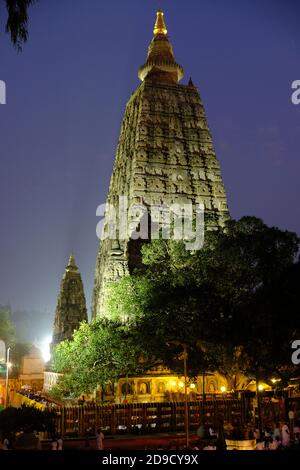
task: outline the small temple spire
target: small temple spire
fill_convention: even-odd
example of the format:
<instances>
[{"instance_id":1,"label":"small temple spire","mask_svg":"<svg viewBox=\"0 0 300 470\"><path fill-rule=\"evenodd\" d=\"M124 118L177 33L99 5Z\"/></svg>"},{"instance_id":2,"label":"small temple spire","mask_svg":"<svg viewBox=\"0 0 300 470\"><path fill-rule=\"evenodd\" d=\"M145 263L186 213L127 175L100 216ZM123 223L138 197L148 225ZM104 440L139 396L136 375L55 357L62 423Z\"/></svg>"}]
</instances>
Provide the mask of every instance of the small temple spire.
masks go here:
<instances>
[{"instance_id":1,"label":"small temple spire","mask_svg":"<svg viewBox=\"0 0 300 470\"><path fill-rule=\"evenodd\" d=\"M56 308L53 328L52 347L64 340L71 339L74 331L79 328L81 321L88 321L86 303L83 285L80 273L75 261L75 257L71 253L69 260L62 278Z\"/></svg>"},{"instance_id":2,"label":"small temple spire","mask_svg":"<svg viewBox=\"0 0 300 470\"><path fill-rule=\"evenodd\" d=\"M162 34L167 35L167 30L166 25L164 19L164 12L160 9L159 9L156 14L156 20L153 32L155 34L153 35Z\"/></svg>"},{"instance_id":3,"label":"small temple spire","mask_svg":"<svg viewBox=\"0 0 300 470\"><path fill-rule=\"evenodd\" d=\"M66 268L66 270L71 270L75 271L79 269L78 268L75 261L75 257L74 257L73 253L71 253L69 259L68 264Z\"/></svg>"}]
</instances>

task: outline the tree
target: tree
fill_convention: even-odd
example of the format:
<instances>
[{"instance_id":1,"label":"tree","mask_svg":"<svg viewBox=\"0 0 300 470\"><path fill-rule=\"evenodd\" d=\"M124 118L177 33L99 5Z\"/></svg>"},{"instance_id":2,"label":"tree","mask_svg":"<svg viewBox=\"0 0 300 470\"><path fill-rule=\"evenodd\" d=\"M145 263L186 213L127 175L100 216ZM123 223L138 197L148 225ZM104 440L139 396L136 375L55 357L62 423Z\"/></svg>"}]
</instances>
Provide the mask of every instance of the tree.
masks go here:
<instances>
[{"instance_id":1,"label":"tree","mask_svg":"<svg viewBox=\"0 0 300 470\"><path fill-rule=\"evenodd\" d=\"M8 16L6 24L6 32L10 34L11 40L14 45L18 50L22 50L22 45L27 41L28 37L28 13L29 7L37 0L5 0Z\"/></svg>"},{"instance_id":2,"label":"tree","mask_svg":"<svg viewBox=\"0 0 300 470\"><path fill-rule=\"evenodd\" d=\"M232 385L237 384L237 372L255 374L256 364L259 360L260 375L269 376L283 368L289 368L291 364L288 353L292 339L299 333L299 298L290 292L291 281L285 289L278 289L289 272L293 279L299 245L299 240L296 234L265 225L261 220L254 217L244 217L238 221L230 220L223 229L206 233L204 247L196 252L187 252L183 243L170 240L156 240L143 247L143 267L131 276L123 279L111 287L113 293L107 303L108 311L122 311L122 318L128 318L131 323L135 323L136 343L143 344L148 355L153 355L176 372L183 367L178 360L178 348L167 346L175 341L187 344L189 355L188 367L191 376L211 369L232 377ZM293 316L287 321L282 309L292 294ZM278 344L284 345L285 355L278 351ZM142 292L146 294L142 302L137 302Z\"/></svg>"},{"instance_id":3,"label":"tree","mask_svg":"<svg viewBox=\"0 0 300 470\"><path fill-rule=\"evenodd\" d=\"M31 344L27 343L15 343L11 350L10 359L10 360L12 364L12 369L10 372L10 377L13 378L17 378L19 374L21 369L22 359L25 356L30 353Z\"/></svg>"},{"instance_id":4,"label":"tree","mask_svg":"<svg viewBox=\"0 0 300 470\"><path fill-rule=\"evenodd\" d=\"M283 371L291 370L290 343L299 333L299 299L297 293L300 268L296 258L299 246L299 239L295 234L266 226L259 218L245 217L238 221L231 221L220 231L207 232L203 249L196 252L187 251L183 243L170 240L156 240L142 248L143 266L131 275L111 284L106 307L112 319L97 319L89 325L84 323L74 335L73 340L61 343L54 351L54 369L64 374L60 386L64 392L70 391L74 396L92 391L99 385L103 388L121 376L140 373L161 364L182 375L181 345L185 344L188 352L188 373L191 377L209 372L218 371L231 379L232 387L237 389L239 373L266 380L275 374L283 376ZM285 307L292 311L288 319L284 313Z\"/></svg>"},{"instance_id":5,"label":"tree","mask_svg":"<svg viewBox=\"0 0 300 470\"><path fill-rule=\"evenodd\" d=\"M122 280L122 282L116 283L112 283L107 287L108 294L106 298L107 305L110 315L110 319L126 323L131 323L136 321L143 313L147 307L152 288L152 282L147 276L139 275L138 273L134 276L125 276Z\"/></svg>"},{"instance_id":6,"label":"tree","mask_svg":"<svg viewBox=\"0 0 300 470\"><path fill-rule=\"evenodd\" d=\"M15 341L15 332L13 323L11 322L9 309L4 307L0 307L0 339L4 341L6 345L6 347L11 346Z\"/></svg>"},{"instance_id":7,"label":"tree","mask_svg":"<svg viewBox=\"0 0 300 470\"><path fill-rule=\"evenodd\" d=\"M295 339L299 339L300 327L299 311L300 307L298 294L300 278L300 263L298 262L285 269L275 282L266 288L260 290L249 305L245 312L244 319L249 326L245 332L241 335L244 354L247 358L244 364L245 369L248 374L253 377L267 382L271 377L280 379L282 387L286 387L292 377L299 376L300 368L292 364L291 359L292 350L291 345ZM255 311L256 322L251 321L252 316Z\"/></svg>"},{"instance_id":8,"label":"tree","mask_svg":"<svg viewBox=\"0 0 300 470\"><path fill-rule=\"evenodd\" d=\"M90 324L82 323L79 329L73 334L73 340L65 341L55 347L53 357L53 366L55 371L64 374L57 387L64 395L68 395L75 398L84 393L91 393L100 385L103 390L107 384L112 383L119 377L135 373L141 373L144 369L142 357L143 349L135 346L134 337L127 326L120 322L112 321L105 319L97 319Z\"/></svg>"},{"instance_id":9,"label":"tree","mask_svg":"<svg viewBox=\"0 0 300 470\"><path fill-rule=\"evenodd\" d=\"M54 413L48 410L43 411L31 406L22 405L20 408L9 407L0 412L0 426L2 437L6 435L13 434L20 431L23 431L27 433L43 431L54 432Z\"/></svg>"},{"instance_id":10,"label":"tree","mask_svg":"<svg viewBox=\"0 0 300 470\"><path fill-rule=\"evenodd\" d=\"M10 361L13 366L10 372L11 379L17 377L19 373L21 365L22 357L28 354L30 348L30 344L17 342L16 338L15 327L11 319L11 314L9 308L5 307L0 307L0 340L4 341L6 348L9 347L11 348L10 353Z\"/></svg>"}]
</instances>

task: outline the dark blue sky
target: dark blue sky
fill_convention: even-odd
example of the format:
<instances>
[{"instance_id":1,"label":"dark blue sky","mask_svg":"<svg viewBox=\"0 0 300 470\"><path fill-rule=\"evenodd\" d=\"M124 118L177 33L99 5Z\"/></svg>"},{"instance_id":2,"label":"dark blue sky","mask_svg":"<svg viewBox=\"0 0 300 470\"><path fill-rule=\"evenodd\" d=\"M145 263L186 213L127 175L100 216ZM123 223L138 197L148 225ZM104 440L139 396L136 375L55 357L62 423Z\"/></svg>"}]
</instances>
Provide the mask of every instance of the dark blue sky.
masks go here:
<instances>
[{"instance_id":1,"label":"dark blue sky","mask_svg":"<svg viewBox=\"0 0 300 470\"><path fill-rule=\"evenodd\" d=\"M297 1L251 0L126 0L41 0L30 11L30 37L21 54L16 53L3 31L4 3L0 3L0 79L7 83L7 104L0 106L0 154L1 170L0 199L1 238L0 249L0 303L10 302L13 309L37 309L45 312L51 325L61 277L69 254L73 250L82 273L88 306L90 302L98 242L95 234L97 205L105 201L124 107L132 91L138 86L137 69L145 61L148 44L151 40L156 8L162 7L177 61L185 68L184 84L191 75L202 96L221 166L232 216L255 215L263 218L266 223L300 233L299 179L300 107L291 103L291 82L300 78L300 7Z\"/></svg>"}]
</instances>

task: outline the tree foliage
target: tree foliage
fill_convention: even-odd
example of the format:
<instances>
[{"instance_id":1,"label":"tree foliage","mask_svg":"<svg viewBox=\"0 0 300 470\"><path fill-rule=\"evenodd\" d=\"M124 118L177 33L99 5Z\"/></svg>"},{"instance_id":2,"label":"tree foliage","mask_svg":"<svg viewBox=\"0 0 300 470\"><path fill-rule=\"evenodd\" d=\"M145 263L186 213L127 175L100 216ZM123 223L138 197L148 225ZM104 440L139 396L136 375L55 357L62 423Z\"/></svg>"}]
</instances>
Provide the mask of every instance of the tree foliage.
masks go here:
<instances>
[{"instance_id":1,"label":"tree foliage","mask_svg":"<svg viewBox=\"0 0 300 470\"><path fill-rule=\"evenodd\" d=\"M120 376L125 376L128 374L141 373L145 368L142 357L143 350L135 345L134 338L127 326L120 322L103 319L97 319L90 324L82 323L80 327L73 335L73 340L63 342L56 346L53 356L53 367L56 372L63 373L63 377L58 385L58 389L65 395L76 397L83 393L92 393L99 385L103 387L107 384L113 382Z\"/></svg>"},{"instance_id":2,"label":"tree foliage","mask_svg":"<svg viewBox=\"0 0 300 470\"><path fill-rule=\"evenodd\" d=\"M9 407L0 412L0 428L2 436L4 436L21 431L28 433L36 431L36 432L43 431L54 432L54 413L48 410L43 411L31 406L22 405L20 408Z\"/></svg>"},{"instance_id":3,"label":"tree foliage","mask_svg":"<svg viewBox=\"0 0 300 470\"><path fill-rule=\"evenodd\" d=\"M9 309L4 307L0 307L0 340L1 340L5 341L6 347L11 346L15 341L15 331L14 326L10 318L10 313Z\"/></svg>"},{"instance_id":4,"label":"tree foliage","mask_svg":"<svg viewBox=\"0 0 300 470\"><path fill-rule=\"evenodd\" d=\"M206 233L204 248L196 252L187 252L183 243L170 240L156 240L144 246L142 251L144 267L131 277L123 279L110 289L114 290L112 311L121 310L123 318L128 317L132 323L136 320L136 341L143 344L148 355L152 354L174 370L182 370L182 364L177 359L182 346L174 346L174 342L187 346L189 354L189 373L195 375L204 370L216 370L231 377L242 371L251 377L259 374L265 378L280 374L285 370L294 373L291 361L291 343L299 334L299 299L297 293L297 284L299 277L299 263L297 259L299 240L296 234L265 225L261 220L254 217L244 217L238 221L230 220L223 229ZM146 295L142 303L130 301L133 295L139 297L145 286ZM108 301L108 309L112 308Z\"/></svg>"},{"instance_id":5,"label":"tree foliage","mask_svg":"<svg viewBox=\"0 0 300 470\"><path fill-rule=\"evenodd\" d=\"M54 357L55 371L65 374L59 386L63 392L70 391L73 396L92 391L99 385L104 385L128 374L139 374L161 363L180 375L183 371L182 352L184 346L188 353L188 373L191 377L203 373L219 371L231 381L233 388L237 387L241 372L251 378L269 379L273 377L281 377L283 385L292 375L297 373L291 362L291 342L299 337L300 331L299 300L298 289L300 278L300 264L297 258L299 245L299 240L296 234L265 225L261 220L254 217L244 217L238 221L230 220L222 230L207 232L203 248L195 252L187 251L183 242L170 240L154 240L142 248L143 266L130 275L110 285L106 306L110 319L98 319L89 325L84 323L74 335L73 341L66 341L56 347Z\"/></svg>"},{"instance_id":6,"label":"tree foliage","mask_svg":"<svg viewBox=\"0 0 300 470\"><path fill-rule=\"evenodd\" d=\"M29 353L30 347L31 345L27 343L21 343L17 342L15 330L15 326L11 320L11 314L9 308L5 307L0 307L0 340L4 341L6 348L10 346L10 361L13 366L10 372L10 376L13 378L17 377L20 371L22 359L22 357Z\"/></svg>"},{"instance_id":7,"label":"tree foliage","mask_svg":"<svg viewBox=\"0 0 300 470\"><path fill-rule=\"evenodd\" d=\"M28 13L29 7L37 0L4 0L6 4L6 9L8 15L6 25L6 32L10 34L11 40L14 45L18 50L22 50L22 45L27 41L28 37Z\"/></svg>"},{"instance_id":8,"label":"tree foliage","mask_svg":"<svg viewBox=\"0 0 300 470\"><path fill-rule=\"evenodd\" d=\"M12 364L12 368L10 372L10 377L12 378L16 378L19 376L21 369L22 361L23 357L29 354L32 345L29 343L20 343L16 342L13 346L11 350L10 357L10 361Z\"/></svg>"}]
</instances>

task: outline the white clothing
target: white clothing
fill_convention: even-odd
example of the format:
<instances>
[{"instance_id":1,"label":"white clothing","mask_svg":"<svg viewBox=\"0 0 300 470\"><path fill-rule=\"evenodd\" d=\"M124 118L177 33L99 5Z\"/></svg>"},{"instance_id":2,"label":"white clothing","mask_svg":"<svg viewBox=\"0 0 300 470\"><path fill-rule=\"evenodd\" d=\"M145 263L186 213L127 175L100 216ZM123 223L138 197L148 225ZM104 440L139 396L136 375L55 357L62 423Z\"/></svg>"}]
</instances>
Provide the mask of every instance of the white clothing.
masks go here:
<instances>
[{"instance_id":1,"label":"white clothing","mask_svg":"<svg viewBox=\"0 0 300 470\"><path fill-rule=\"evenodd\" d=\"M282 443L285 447L289 445L290 437L289 429L287 425L286 424L282 426L282 431L281 429L282 435Z\"/></svg>"},{"instance_id":2,"label":"white clothing","mask_svg":"<svg viewBox=\"0 0 300 470\"><path fill-rule=\"evenodd\" d=\"M60 437L57 441L57 450L63 450L63 441Z\"/></svg>"},{"instance_id":3,"label":"white clothing","mask_svg":"<svg viewBox=\"0 0 300 470\"><path fill-rule=\"evenodd\" d=\"M51 450L58 450L58 444L56 440L54 441L52 441L51 444Z\"/></svg>"},{"instance_id":4,"label":"white clothing","mask_svg":"<svg viewBox=\"0 0 300 470\"><path fill-rule=\"evenodd\" d=\"M275 428L274 431L273 435L275 436L273 437L279 437L279 438L281 437L280 428Z\"/></svg>"},{"instance_id":5,"label":"white clothing","mask_svg":"<svg viewBox=\"0 0 300 470\"><path fill-rule=\"evenodd\" d=\"M9 441L6 437L3 442L2 449L3 450L9 450Z\"/></svg>"}]
</instances>

